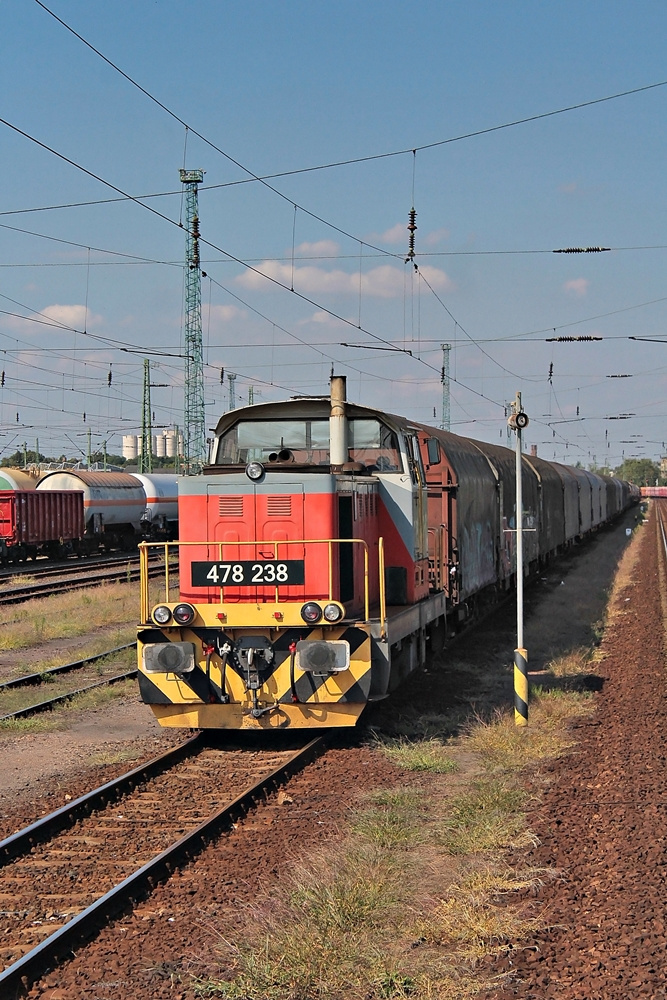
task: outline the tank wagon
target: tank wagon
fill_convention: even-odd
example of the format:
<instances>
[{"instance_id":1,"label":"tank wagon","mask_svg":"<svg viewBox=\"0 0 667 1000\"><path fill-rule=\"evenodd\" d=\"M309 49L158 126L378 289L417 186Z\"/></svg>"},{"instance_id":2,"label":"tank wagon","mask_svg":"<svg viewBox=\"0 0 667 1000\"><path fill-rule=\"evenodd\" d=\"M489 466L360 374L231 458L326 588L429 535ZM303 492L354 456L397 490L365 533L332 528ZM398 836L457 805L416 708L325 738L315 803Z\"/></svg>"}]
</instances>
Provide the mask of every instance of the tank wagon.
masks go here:
<instances>
[{"instance_id":1,"label":"tank wagon","mask_svg":"<svg viewBox=\"0 0 667 1000\"><path fill-rule=\"evenodd\" d=\"M37 476L31 475L23 470L8 467L0 469L0 490L34 490L37 482Z\"/></svg>"},{"instance_id":2,"label":"tank wagon","mask_svg":"<svg viewBox=\"0 0 667 1000\"><path fill-rule=\"evenodd\" d=\"M157 584L147 578L147 558L155 543L142 546L141 623L137 632L140 693L163 726L198 728L310 728L354 725L366 703L386 697L425 657L427 639L439 625L449 632L516 582L515 452L432 428L392 414L345 402L344 379L332 378L330 397L300 399L241 408L225 414L217 424L209 462L200 475L182 479L179 488L179 542L164 544L165 556L179 549L179 590L168 577ZM627 483L526 456L522 459L524 564L520 569L526 576L557 553L619 514L637 496Z\"/></svg>"},{"instance_id":3,"label":"tank wagon","mask_svg":"<svg viewBox=\"0 0 667 1000\"><path fill-rule=\"evenodd\" d=\"M14 470L0 474L0 486L5 482L9 488L0 491L0 562L19 562L42 555L60 559L71 554L84 555L100 550L120 549L130 551L143 539L173 539L178 535L177 476L169 474L151 475L63 470L46 473L40 481Z\"/></svg>"},{"instance_id":4,"label":"tank wagon","mask_svg":"<svg viewBox=\"0 0 667 1000\"><path fill-rule=\"evenodd\" d=\"M127 473L61 470L46 473L37 484L36 491L82 491L85 524L84 537L100 544L102 548L133 548L140 533L141 518L146 508L146 498L141 483Z\"/></svg>"},{"instance_id":5,"label":"tank wagon","mask_svg":"<svg viewBox=\"0 0 667 1000\"><path fill-rule=\"evenodd\" d=\"M181 477L174 474L156 474L130 473L142 486L145 497L145 506L140 522L142 533L146 536L157 538L173 539L177 537L178 531L178 482Z\"/></svg>"}]
</instances>

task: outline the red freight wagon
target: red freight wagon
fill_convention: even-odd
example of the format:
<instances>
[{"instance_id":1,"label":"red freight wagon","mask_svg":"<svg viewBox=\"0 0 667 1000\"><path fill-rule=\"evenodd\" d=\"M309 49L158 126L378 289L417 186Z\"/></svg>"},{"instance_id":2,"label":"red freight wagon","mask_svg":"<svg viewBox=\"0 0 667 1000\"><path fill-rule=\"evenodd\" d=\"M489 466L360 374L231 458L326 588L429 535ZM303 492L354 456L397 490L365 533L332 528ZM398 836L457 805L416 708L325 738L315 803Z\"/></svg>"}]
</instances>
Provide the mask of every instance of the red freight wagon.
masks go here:
<instances>
[{"instance_id":1,"label":"red freight wagon","mask_svg":"<svg viewBox=\"0 0 667 1000\"><path fill-rule=\"evenodd\" d=\"M53 556L64 555L76 548L84 532L83 491L0 491L0 557L3 562L16 562L35 557L41 553Z\"/></svg>"}]
</instances>

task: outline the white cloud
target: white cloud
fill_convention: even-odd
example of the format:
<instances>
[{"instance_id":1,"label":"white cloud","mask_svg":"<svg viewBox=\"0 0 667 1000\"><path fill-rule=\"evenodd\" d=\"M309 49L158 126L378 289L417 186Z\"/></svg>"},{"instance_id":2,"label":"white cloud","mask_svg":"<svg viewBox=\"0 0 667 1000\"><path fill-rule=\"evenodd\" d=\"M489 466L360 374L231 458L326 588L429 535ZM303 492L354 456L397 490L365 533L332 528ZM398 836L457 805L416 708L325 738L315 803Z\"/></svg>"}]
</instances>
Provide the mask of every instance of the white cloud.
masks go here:
<instances>
[{"instance_id":1,"label":"white cloud","mask_svg":"<svg viewBox=\"0 0 667 1000\"><path fill-rule=\"evenodd\" d=\"M247 318L247 312L234 305L212 305L210 311L210 316L213 321L218 321L222 323L227 323L237 319L243 319Z\"/></svg>"},{"instance_id":2,"label":"white cloud","mask_svg":"<svg viewBox=\"0 0 667 1000\"><path fill-rule=\"evenodd\" d=\"M590 282L586 279L582 278L573 279L564 283L563 288L566 293L579 298L584 297L587 293Z\"/></svg>"},{"instance_id":3,"label":"white cloud","mask_svg":"<svg viewBox=\"0 0 667 1000\"><path fill-rule=\"evenodd\" d=\"M84 305L68 305L54 304L44 308L39 314L34 314L36 319L40 319L45 316L56 323L64 326L82 330L97 326L101 323L101 317L94 314Z\"/></svg>"},{"instance_id":4,"label":"white cloud","mask_svg":"<svg viewBox=\"0 0 667 1000\"><path fill-rule=\"evenodd\" d=\"M376 234L371 234L368 238L370 242L394 245L399 245L404 244L407 252L409 235L406 223L401 222L396 224L382 233ZM441 228L430 232L419 231L415 238L417 243L421 242L427 246L434 246L449 236L449 231L445 228Z\"/></svg>"},{"instance_id":5,"label":"white cloud","mask_svg":"<svg viewBox=\"0 0 667 1000\"><path fill-rule=\"evenodd\" d=\"M448 229L444 228L440 228L429 233L422 238L425 245L430 247L438 245L439 243L448 238L450 234Z\"/></svg>"},{"instance_id":6,"label":"white cloud","mask_svg":"<svg viewBox=\"0 0 667 1000\"><path fill-rule=\"evenodd\" d=\"M372 240L375 242L383 242L391 244L397 244L408 240L408 231L405 223L396 223L393 227L378 235L376 240Z\"/></svg>"},{"instance_id":7,"label":"white cloud","mask_svg":"<svg viewBox=\"0 0 667 1000\"><path fill-rule=\"evenodd\" d=\"M93 313L83 305L72 305L52 304L37 312L24 316L8 316L3 318L2 325L7 328L25 333L37 333L56 329L86 331L100 326L103 321L101 316Z\"/></svg>"},{"instance_id":8,"label":"white cloud","mask_svg":"<svg viewBox=\"0 0 667 1000\"><path fill-rule=\"evenodd\" d=\"M338 243L332 240L322 240L314 242L304 242L300 244L295 248L295 252L299 255L304 256L338 256L340 248Z\"/></svg>"},{"instance_id":9,"label":"white cloud","mask_svg":"<svg viewBox=\"0 0 667 1000\"><path fill-rule=\"evenodd\" d=\"M310 316L303 320L299 321L299 325L304 326L312 323L320 325L333 326L340 326L342 322L323 310L318 310Z\"/></svg>"},{"instance_id":10,"label":"white cloud","mask_svg":"<svg viewBox=\"0 0 667 1000\"><path fill-rule=\"evenodd\" d=\"M293 286L296 291L306 295L321 294L338 294L359 295L360 285L362 295L380 298L396 298L403 294L404 270L392 265L380 265L361 274L361 282L358 274L346 272L338 269L328 271L314 266L293 267L289 264L273 261L264 261L253 271L247 271L236 279L238 284L253 290L268 290L270 285L262 275L289 287ZM426 266L420 269L424 276L434 288L448 290L453 287L446 273L434 267Z\"/></svg>"}]
</instances>

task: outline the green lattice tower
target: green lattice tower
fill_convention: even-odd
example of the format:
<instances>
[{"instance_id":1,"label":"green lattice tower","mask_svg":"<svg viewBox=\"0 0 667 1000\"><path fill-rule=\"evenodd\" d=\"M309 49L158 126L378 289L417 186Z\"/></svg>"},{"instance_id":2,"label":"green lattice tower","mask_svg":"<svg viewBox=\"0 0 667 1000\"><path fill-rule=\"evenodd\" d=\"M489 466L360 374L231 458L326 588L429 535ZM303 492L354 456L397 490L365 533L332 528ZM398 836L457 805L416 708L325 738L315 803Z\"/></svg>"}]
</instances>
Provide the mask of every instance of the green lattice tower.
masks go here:
<instances>
[{"instance_id":1,"label":"green lattice tower","mask_svg":"<svg viewBox=\"0 0 667 1000\"><path fill-rule=\"evenodd\" d=\"M184 444L184 474L191 475L199 473L206 459L205 416L203 366L203 346L201 312L201 275L199 243L198 184L202 182L204 171L180 169L180 178L186 189L186 269L185 292L185 367L183 440Z\"/></svg>"},{"instance_id":2,"label":"green lattice tower","mask_svg":"<svg viewBox=\"0 0 667 1000\"><path fill-rule=\"evenodd\" d=\"M152 417L150 387L150 361L146 358L144 362L143 396L142 407L142 420L141 449L138 458L138 472L143 473L151 473L153 468L152 457Z\"/></svg>"}]
</instances>

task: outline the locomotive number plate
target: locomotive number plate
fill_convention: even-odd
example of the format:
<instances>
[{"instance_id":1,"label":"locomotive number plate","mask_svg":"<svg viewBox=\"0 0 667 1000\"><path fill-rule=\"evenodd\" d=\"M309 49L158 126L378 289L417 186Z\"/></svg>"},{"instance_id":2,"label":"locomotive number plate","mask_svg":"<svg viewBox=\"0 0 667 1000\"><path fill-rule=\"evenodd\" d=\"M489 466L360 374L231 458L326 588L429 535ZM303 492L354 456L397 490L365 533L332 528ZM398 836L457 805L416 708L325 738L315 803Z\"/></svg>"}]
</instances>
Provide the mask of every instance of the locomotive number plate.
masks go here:
<instances>
[{"instance_id":1,"label":"locomotive number plate","mask_svg":"<svg viewBox=\"0 0 667 1000\"><path fill-rule=\"evenodd\" d=\"M192 561L192 587L249 587L265 585L274 586L304 584L304 560L270 560L252 561L214 562Z\"/></svg>"}]
</instances>

